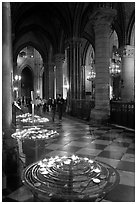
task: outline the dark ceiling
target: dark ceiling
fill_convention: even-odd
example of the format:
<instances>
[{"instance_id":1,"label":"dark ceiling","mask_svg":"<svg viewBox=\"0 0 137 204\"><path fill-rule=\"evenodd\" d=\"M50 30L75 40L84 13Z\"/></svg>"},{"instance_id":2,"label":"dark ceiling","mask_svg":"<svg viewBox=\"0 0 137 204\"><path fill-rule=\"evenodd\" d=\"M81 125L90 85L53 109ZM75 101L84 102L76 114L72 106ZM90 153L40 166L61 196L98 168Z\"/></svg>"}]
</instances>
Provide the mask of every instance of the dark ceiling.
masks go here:
<instances>
[{"instance_id":1,"label":"dark ceiling","mask_svg":"<svg viewBox=\"0 0 137 204\"><path fill-rule=\"evenodd\" d=\"M77 37L84 38L91 43L94 42L94 31L90 17L95 10L102 6L113 8L117 10L117 15L114 21L112 26L116 31L118 35L121 45L126 43L127 38L126 37L127 30L129 26L129 21L135 18L134 10L135 10L135 2L124 2L126 3L118 2L111 3L105 2L106 3L100 2L12 2L11 5L12 27L12 32L14 37L13 40L14 55L24 46L28 44L33 46L42 53L48 53L49 50L53 50L53 54L63 52L65 48L65 41L73 37Z\"/></svg>"}]
</instances>

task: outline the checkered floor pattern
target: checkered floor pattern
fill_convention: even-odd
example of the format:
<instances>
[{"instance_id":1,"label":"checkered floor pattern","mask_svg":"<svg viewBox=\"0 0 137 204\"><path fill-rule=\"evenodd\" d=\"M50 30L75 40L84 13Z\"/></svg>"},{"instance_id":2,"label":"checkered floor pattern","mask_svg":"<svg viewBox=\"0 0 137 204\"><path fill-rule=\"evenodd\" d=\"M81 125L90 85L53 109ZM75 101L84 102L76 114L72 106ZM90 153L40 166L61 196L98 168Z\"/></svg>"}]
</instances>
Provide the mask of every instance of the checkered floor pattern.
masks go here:
<instances>
[{"instance_id":1,"label":"checkered floor pattern","mask_svg":"<svg viewBox=\"0 0 137 204\"><path fill-rule=\"evenodd\" d=\"M54 129L59 133L59 137L55 140L50 143L45 145L45 150L40 157L41 158L54 156L59 155L61 156L74 154L79 156L86 157L107 163L108 164L117 169L120 176L120 182L116 188L109 192L103 201L104 202L135 202L135 132L112 126L100 126L92 125L86 122L76 119L68 117L63 117L62 122L59 122L57 117L53 123L49 113L47 116L51 121L47 124ZM32 199L32 194L23 186L17 190L6 197L8 199L12 199L21 202L28 201Z\"/></svg>"}]
</instances>

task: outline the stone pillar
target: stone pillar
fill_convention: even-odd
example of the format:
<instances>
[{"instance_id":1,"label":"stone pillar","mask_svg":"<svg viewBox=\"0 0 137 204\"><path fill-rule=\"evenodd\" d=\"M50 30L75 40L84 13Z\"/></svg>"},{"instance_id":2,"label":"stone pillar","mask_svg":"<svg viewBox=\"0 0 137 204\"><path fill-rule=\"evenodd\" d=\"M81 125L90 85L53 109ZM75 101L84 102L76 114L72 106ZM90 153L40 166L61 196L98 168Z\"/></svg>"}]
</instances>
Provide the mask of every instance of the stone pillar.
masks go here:
<instances>
[{"instance_id":1,"label":"stone pillar","mask_svg":"<svg viewBox=\"0 0 137 204\"><path fill-rule=\"evenodd\" d=\"M56 73L56 92L57 94L61 94L63 97L63 64L65 59L64 56L65 58L64 54L58 53L60 54L56 54L54 57L55 59Z\"/></svg>"},{"instance_id":2,"label":"stone pillar","mask_svg":"<svg viewBox=\"0 0 137 204\"><path fill-rule=\"evenodd\" d=\"M11 137L11 134L15 131L15 127L12 126L12 95L13 89L12 91L13 75L13 70L12 51L11 30L11 18L10 7L10 3L6 2L3 2L2 5L2 132L2 164L2 175L4 179L5 185L3 182L3 187L9 189L13 188L12 189L13 191L19 187L20 183L20 177L18 167L18 151L17 144L16 140ZM15 112L14 115L16 116Z\"/></svg>"},{"instance_id":3,"label":"stone pillar","mask_svg":"<svg viewBox=\"0 0 137 204\"><path fill-rule=\"evenodd\" d=\"M81 95L82 99L85 99L86 98L85 91L86 91L85 84L85 79L86 81L85 76L85 65L80 66L82 67L82 71L81 69L82 75L81 73L82 77L81 75L82 79L82 91Z\"/></svg>"},{"instance_id":4,"label":"stone pillar","mask_svg":"<svg viewBox=\"0 0 137 204\"><path fill-rule=\"evenodd\" d=\"M66 42L66 46L67 60L67 74L69 86L67 102L68 108L68 112L71 112L72 102L74 100L83 98L82 97L82 74L81 57L81 40L82 39L73 37L72 39L68 39Z\"/></svg>"},{"instance_id":5,"label":"stone pillar","mask_svg":"<svg viewBox=\"0 0 137 204\"><path fill-rule=\"evenodd\" d=\"M43 63L44 69L44 73L42 74L44 74L43 78L44 82L43 80L43 87L44 85L43 90L43 98L48 99L49 97L49 70L48 63Z\"/></svg>"},{"instance_id":6,"label":"stone pillar","mask_svg":"<svg viewBox=\"0 0 137 204\"><path fill-rule=\"evenodd\" d=\"M49 98L54 98L54 90L55 92L54 88L55 84L54 85L55 81L54 72L54 68L55 64L54 63L50 63L48 64L49 70Z\"/></svg>"},{"instance_id":7,"label":"stone pillar","mask_svg":"<svg viewBox=\"0 0 137 204\"><path fill-rule=\"evenodd\" d=\"M11 31L11 20L10 7L10 3L6 2L3 2L2 5L2 125L3 131L6 131L10 130L12 122L12 95L13 89L12 91L13 70L12 51Z\"/></svg>"},{"instance_id":8,"label":"stone pillar","mask_svg":"<svg viewBox=\"0 0 137 204\"><path fill-rule=\"evenodd\" d=\"M95 89L95 107L96 108L91 111L91 120L97 120L102 122L108 119L110 114L110 109L109 88L109 69L110 49L109 51L110 45L111 24L116 14L116 10L109 8L99 8L94 12L92 17L92 21L94 21L95 41L95 66L96 70Z\"/></svg>"},{"instance_id":9,"label":"stone pillar","mask_svg":"<svg viewBox=\"0 0 137 204\"><path fill-rule=\"evenodd\" d=\"M68 72L69 86L70 88L69 92L69 97L72 99L80 99L81 97L81 89L82 91L81 82L81 69L82 69L81 65L80 50L81 44L81 40L78 38L73 38L67 41L67 60Z\"/></svg>"},{"instance_id":10,"label":"stone pillar","mask_svg":"<svg viewBox=\"0 0 137 204\"><path fill-rule=\"evenodd\" d=\"M37 93L38 85L38 81L37 72L35 73L34 71L34 77L33 75L34 79L34 101L38 95ZM34 66L35 68L35 65Z\"/></svg>"},{"instance_id":11,"label":"stone pillar","mask_svg":"<svg viewBox=\"0 0 137 204\"><path fill-rule=\"evenodd\" d=\"M40 98L43 99L42 84L42 75L40 75L39 83L40 91Z\"/></svg>"},{"instance_id":12,"label":"stone pillar","mask_svg":"<svg viewBox=\"0 0 137 204\"><path fill-rule=\"evenodd\" d=\"M14 75L16 75L18 70L18 67L16 66L18 66L17 63L18 62L13 62L13 71Z\"/></svg>"},{"instance_id":13,"label":"stone pillar","mask_svg":"<svg viewBox=\"0 0 137 204\"><path fill-rule=\"evenodd\" d=\"M134 51L134 46L126 45L122 50L122 70L121 74L122 82L121 95L122 101L135 101L135 63L134 58L135 60Z\"/></svg>"}]
</instances>

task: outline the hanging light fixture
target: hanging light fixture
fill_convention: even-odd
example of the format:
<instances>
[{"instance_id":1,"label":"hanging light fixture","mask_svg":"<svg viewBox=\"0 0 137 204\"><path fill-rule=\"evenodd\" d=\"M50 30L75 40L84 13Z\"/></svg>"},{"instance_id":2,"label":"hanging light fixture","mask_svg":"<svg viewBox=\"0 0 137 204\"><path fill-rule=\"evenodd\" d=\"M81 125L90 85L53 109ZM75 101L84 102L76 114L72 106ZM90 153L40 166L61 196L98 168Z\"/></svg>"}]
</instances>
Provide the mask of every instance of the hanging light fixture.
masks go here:
<instances>
[{"instance_id":1,"label":"hanging light fixture","mask_svg":"<svg viewBox=\"0 0 137 204\"><path fill-rule=\"evenodd\" d=\"M121 58L119 53L117 52L119 51L115 51L113 54L112 59L110 59L110 62L109 71L111 75L112 76L116 76L120 75L121 71Z\"/></svg>"},{"instance_id":2,"label":"hanging light fixture","mask_svg":"<svg viewBox=\"0 0 137 204\"><path fill-rule=\"evenodd\" d=\"M96 76L96 74L92 69L90 73L89 71L89 75L87 77L88 82L89 81L93 80Z\"/></svg>"}]
</instances>

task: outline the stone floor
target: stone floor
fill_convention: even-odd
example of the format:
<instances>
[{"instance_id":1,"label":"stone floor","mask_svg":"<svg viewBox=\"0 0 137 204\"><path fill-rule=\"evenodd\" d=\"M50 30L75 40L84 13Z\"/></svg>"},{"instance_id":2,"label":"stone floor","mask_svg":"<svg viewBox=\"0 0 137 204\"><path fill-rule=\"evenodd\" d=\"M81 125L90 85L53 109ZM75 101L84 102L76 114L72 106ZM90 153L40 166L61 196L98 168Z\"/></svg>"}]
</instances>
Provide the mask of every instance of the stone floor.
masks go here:
<instances>
[{"instance_id":1,"label":"stone floor","mask_svg":"<svg viewBox=\"0 0 137 204\"><path fill-rule=\"evenodd\" d=\"M59 137L55 140L48 144L45 144L45 149L40 158L59 155L63 156L66 155L70 155L74 154L80 156L86 156L106 163L117 169L120 176L120 182L118 186L110 192L108 193L103 202L135 202L135 132L127 129L109 126L100 126L92 125L87 122L75 118L69 117L63 117L63 121L59 122L57 116L54 122L52 122L50 113L45 115L51 120L45 125L47 125L54 129L59 133ZM23 185L18 189L11 193L3 191L3 202L34 202L32 193ZM21 158L24 163L26 158Z\"/></svg>"}]
</instances>

